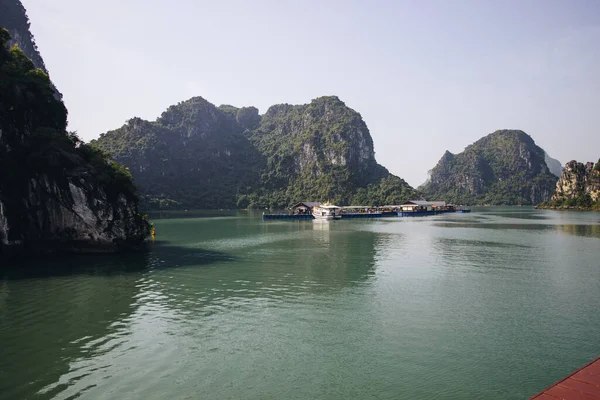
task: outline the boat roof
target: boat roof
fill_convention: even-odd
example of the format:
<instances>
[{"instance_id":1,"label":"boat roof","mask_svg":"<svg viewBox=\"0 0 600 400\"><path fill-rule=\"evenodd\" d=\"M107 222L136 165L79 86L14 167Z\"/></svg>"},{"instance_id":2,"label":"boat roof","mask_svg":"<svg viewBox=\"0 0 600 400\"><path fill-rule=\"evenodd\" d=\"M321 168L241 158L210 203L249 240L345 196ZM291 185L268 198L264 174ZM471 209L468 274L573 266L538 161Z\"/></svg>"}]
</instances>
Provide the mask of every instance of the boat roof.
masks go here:
<instances>
[{"instance_id":1,"label":"boat roof","mask_svg":"<svg viewBox=\"0 0 600 400\"><path fill-rule=\"evenodd\" d=\"M341 208L341 207L334 205L330 205L322 204L317 207L322 208L328 209L332 208Z\"/></svg>"},{"instance_id":2,"label":"boat roof","mask_svg":"<svg viewBox=\"0 0 600 400\"><path fill-rule=\"evenodd\" d=\"M409 205L428 206L444 206L447 204L443 201L436 201L416 200L410 200L406 202L401 205Z\"/></svg>"},{"instance_id":3,"label":"boat roof","mask_svg":"<svg viewBox=\"0 0 600 400\"><path fill-rule=\"evenodd\" d=\"M320 206L322 204L319 202L300 202L290 207L292 208L296 208L304 206L304 207L311 208L316 206Z\"/></svg>"},{"instance_id":4,"label":"boat roof","mask_svg":"<svg viewBox=\"0 0 600 400\"><path fill-rule=\"evenodd\" d=\"M373 208L373 206L342 206L342 208L349 209L360 209Z\"/></svg>"}]
</instances>

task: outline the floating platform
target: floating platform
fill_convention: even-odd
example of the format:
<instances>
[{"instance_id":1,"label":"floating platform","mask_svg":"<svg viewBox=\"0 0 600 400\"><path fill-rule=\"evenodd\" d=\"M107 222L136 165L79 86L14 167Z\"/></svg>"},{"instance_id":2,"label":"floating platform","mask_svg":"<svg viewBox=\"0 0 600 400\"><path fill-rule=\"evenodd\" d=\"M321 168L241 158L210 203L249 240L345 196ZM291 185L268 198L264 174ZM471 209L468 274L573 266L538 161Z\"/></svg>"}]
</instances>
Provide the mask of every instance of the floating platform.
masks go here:
<instances>
[{"instance_id":1,"label":"floating platform","mask_svg":"<svg viewBox=\"0 0 600 400\"><path fill-rule=\"evenodd\" d=\"M263 214L262 217L263 220L310 220L314 219L314 216L310 214L301 214L297 215L293 214Z\"/></svg>"},{"instance_id":2,"label":"floating platform","mask_svg":"<svg viewBox=\"0 0 600 400\"><path fill-rule=\"evenodd\" d=\"M412 217L425 216L436 215L436 211L398 211L397 214L398 217Z\"/></svg>"},{"instance_id":3,"label":"floating platform","mask_svg":"<svg viewBox=\"0 0 600 400\"><path fill-rule=\"evenodd\" d=\"M373 213L350 213L340 214L342 219L357 219L370 218L395 217L413 217L428 216L449 213L470 213L471 209L462 209L458 210L432 210L410 211L388 211ZM311 214L287 214L284 213L280 214L262 214L262 220L311 220L316 218Z\"/></svg>"},{"instance_id":4,"label":"floating platform","mask_svg":"<svg viewBox=\"0 0 600 400\"><path fill-rule=\"evenodd\" d=\"M469 209L461 209L459 210L444 210L410 211L398 211L396 216L403 217L411 217L424 216L437 215L449 213L469 213L472 211Z\"/></svg>"},{"instance_id":5,"label":"floating platform","mask_svg":"<svg viewBox=\"0 0 600 400\"><path fill-rule=\"evenodd\" d=\"M341 213L342 219L347 219L366 218L379 218L384 217L383 213L349 213L347 214L342 214Z\"/></svg>"}]
</instances>

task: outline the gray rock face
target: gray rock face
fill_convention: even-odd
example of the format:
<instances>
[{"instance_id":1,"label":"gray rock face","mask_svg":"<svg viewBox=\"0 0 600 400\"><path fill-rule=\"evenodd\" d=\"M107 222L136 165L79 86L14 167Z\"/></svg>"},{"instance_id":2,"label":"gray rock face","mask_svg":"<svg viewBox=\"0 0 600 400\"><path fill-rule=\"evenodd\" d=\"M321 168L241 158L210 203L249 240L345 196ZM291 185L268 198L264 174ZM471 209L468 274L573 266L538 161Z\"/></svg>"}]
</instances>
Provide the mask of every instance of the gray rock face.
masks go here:
<instances>
[{"instance_id":1,"label":"gray rock face","mask_svg":"<svg viewBox=\"0 0 600 400\"><path fill-rule=\"evenodd\" d=\"M21 199L27 211L26 220L18 219L18 227L12 227L7 217L5 204L0 203L0 252L16 247L24 246L29 250L37 252L50 252L59 251L82 252L112 251L120 249L135 247L142 243L149 234L150 226L140 215L137 208L137 202L122 195L118 196L117 201L109 201L105 192L84 179L76 178L68 184L68 189L60 188L56 182L46 176L30 180L26 198Z\"/></svg>"},{"instance_id":2,"label":"gray rock face","mask_svg":"<svg viewBox=\"0 0 600 400\"><path fill-rule=\"evenodd\" d=\"M552 201L563 201L567 199L576 199L587 194L594 203L600 200L600 161L595 165L591 161L585 164L572 160L566 164L562 174L556 185L555 193L552 197Z\"/></svg>"},{"instance_id":3,"label":"gray rock face","mask_svg":"<svg viewBox=\"0 0 600 400\"><path fill-rule=\"evenodd\" d=\"M327 96L315 99L309 104L292 106L287 104L271 106L263 117L259 129L249 137L261 149L265 149L273 143L275 152L288 155L294 162L287 165L291 176L308 175L319 178L328 167L347 167L359 182L363 177L367 180L371 178L371 173L380 166L376 163L372 138L366 125L359 114L348 107L336 96Z\"/></svg>"},{"instance_id":4,"label":"gray rock face","mask_svg":"<svg viewBox=\"0 0 600 400\"><path fill-rule=\"evenodd\" d=\"M3 203L0 200L0 245L8 245L8 233L9 228L7 219L5 215L5 211ZM1 192L0 194L0 199L1 197Z\"/></svg>"}]
</instances>

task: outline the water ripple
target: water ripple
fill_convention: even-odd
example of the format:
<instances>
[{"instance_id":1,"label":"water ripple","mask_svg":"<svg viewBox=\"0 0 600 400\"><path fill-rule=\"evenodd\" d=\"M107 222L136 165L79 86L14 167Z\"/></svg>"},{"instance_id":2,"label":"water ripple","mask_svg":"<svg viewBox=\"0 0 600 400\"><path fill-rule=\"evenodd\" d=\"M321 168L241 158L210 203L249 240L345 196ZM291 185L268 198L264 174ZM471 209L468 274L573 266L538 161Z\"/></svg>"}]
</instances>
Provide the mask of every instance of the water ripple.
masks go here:
<instances>
[{"instance_id":1,"label":"water ripple","mask_svg":"<svg viewBox=\"0 0 600 400\"><path fill-rule=\"evenodd\" d=\"M314 226L310 224L267 224L246 219L160 221L159 231L166 241L154 245L151 253L142 257L143 265L100 274L98 265L86 272L0 280L0 399L52 398L56 399L171 398L439 398L524 398L579 366L599 351L595 340L600 324L597 309L600 275L594 229L562 228L587 223L579 213L577 224L552 217L503 216L503 212L418 220L362 221ZM486 224L491 229L471 229Z\"/></svg>"}]
</instances>

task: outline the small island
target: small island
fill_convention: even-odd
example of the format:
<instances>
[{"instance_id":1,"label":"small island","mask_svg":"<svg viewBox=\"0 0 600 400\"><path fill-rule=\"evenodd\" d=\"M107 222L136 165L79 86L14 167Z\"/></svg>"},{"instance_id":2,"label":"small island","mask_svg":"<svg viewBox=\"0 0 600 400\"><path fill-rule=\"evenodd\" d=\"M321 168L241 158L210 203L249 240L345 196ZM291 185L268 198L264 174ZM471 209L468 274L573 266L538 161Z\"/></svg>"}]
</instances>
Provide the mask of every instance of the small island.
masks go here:
<instances>
[{"instance_id":1,"label":"small island","mask_svg":"<svg viewBox=\"0 0 600 400\"><path fill-rule=\"evenodd\" d=\"M556 185L556 189L550 201L538 204L536 208L543 209L566 210L600 210L600 160L595 164L592 162L583 163L572 160L566 164L562 174Z\"/></svg>"}]
</instances>

